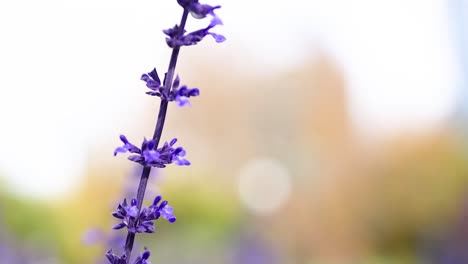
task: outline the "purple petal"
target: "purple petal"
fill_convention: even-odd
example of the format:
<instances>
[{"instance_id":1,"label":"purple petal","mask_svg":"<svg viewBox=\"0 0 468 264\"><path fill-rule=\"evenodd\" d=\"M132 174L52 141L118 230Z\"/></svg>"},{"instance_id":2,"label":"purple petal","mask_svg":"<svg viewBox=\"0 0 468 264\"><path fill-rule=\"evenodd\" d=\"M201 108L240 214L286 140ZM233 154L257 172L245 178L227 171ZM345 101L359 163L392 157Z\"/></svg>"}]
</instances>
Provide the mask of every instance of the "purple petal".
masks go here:
<instances>
[{"instance_id":1,"label":"purple petal","mask_svg":"<svg viewBox=\"0 0 468 264\"><path fill-rule=\"evenodd\" d=\"M213 15L215 15L214 14L213 10L221 7L222 6L217 6L213 7L209 5L205 4L193 3L190 7L191 14L194 18L199 19L201 19L207 16L208 14Z\"/></svg>"},{"instance_id":2,"label":"purple petal","mask_svg":"<svg viewBox=\"0 0 468 264\"><path fill-rule=\"evenodd\" d=\"M117 148L114 152L114 156L118 154L116 153L124 153L128 151L132 153L140 153L140 149L138 148L134 145L130 143L124 135L120 135L120 137L121 141L125 144L122 146Z\"/></svg>"},{"instance_id":3,"label":"purple petal","mask_svg":"<svg viewBox=\"0 0 468 264\"><path fill-rule=\"evenodd\" d=\"M146 138L147 137L145 137L142 143L142 145L141 150L144 151L147 149L148 141Z\"/></svg>"},{"instance_id":4,"label":"purple petal","mask_svg":"<svg viewBox=\"0 0 468 264\"><path fill-rule=\"evenodd\" d=\"M120 219L124 219L125 216L121 213L119 212L114 212L112 215L116 218Z\"/></svg>"},{"instance_id":5,"label":"purple petal","mask_svg":"<svg viewBox=\"0 0 468 264\"><path fill-rule=\"evenodd\" d=\"M120 147L116 148L114 152L114 156L115 156L119 153L125 153L129 150L127 148L123 147Z\"/></svg>"},{"instance_id":6,"label":"purple petal","mask_svg":"<svg viewBox=\"0 0 468 264\"><path fill-rule=\"evenodd\" d=\"M106 254L105 254L110 263L114 263L114 261L116 257L113 253L111 248Z\"/></svg>"},{"instance_id":7,"label":"purple petal","mask_svg":"<svg viewBox=\"0 0 468 264\"><path fill-rule=\"evenodd\" d=\"M148 262L147 261L150 256L150 252L145 248L145 249L144 253L143 253L134 260L133 264L151 264Z\"/></svg>"},{"instance_id":8,"label":"purple petal","mask_svg":"<svg viewBox=\"0 0 468 264\"><path fill-rule=\"evenodd\" d=\"M160 83L155 81L150 80L146 82L146 86L150 89L154 91L158 90L161 86Z\"/></svg>"},{"instance_id":9,"label":"purple petal","mask_svg":"<svg viewBox=\"0 0 468 264\"><path fill-rule=\"evenodd\" d=\"M146 259L145 260L149 259L150 255L150 251L149 251L145 249L145 251L142 255L142 259Z\"/></svg>"},{"instance_id":10,"label":"purple petal","mask_svg":"<svg viewBox=\"0 0 468 264\"><path fill-rule=\"evenodd\" d=\"M174 150L174 155L180 157L182 157L186 155L186 151L181 147L179 147Z\"/></svg>"},{"instance_id":11,"label":"purple petal","mask_svg":"<svg viewBox=\"0 0 468 264\"><path fill-rule=\"evenodd\" d=\"M200 94L200 92L198 88L192 88L194 89L190 89L190 91L188 93L189 96L199 96Z\"/></svg>"},{"instance_id":12,"label":"purple petal","mask_svg":"<svg viewBox=\"0 0 468 264\"><path fill-rule=\"evenodd\" d=\"M128 157L128 159L135 162L140 163L144 162L144 158L140 155L132 155Z\"/></svg>"},{"instance_id":13,"label":"purple petal","mask_svg":"<svg viewBox=\"0 0 468 264\"><path fill-rule=\"evenodd\" d=\"M156 70L156 68L155 68L149 73L147 74L156 82L160 84L160 80Z\"/></svg>"},{"instance_id":14,"label":"purple petal","mask_svg":"<svg viewBox=\"0 0 468 264\"><path fill-rule=\"evenodd\" d=\"M136 218L138 214L138 208L135 206L133 206L129 208L128 212L128 216L130 216L132 218Z\"/></svg>"},{"instance_id":15,"label":"purple petal","mask_svg":"<svg viewBox=\"0 0 468 264\"><path fill-rule=\"evenodd\" d=\"M210 21L209 28L211 28L218 25L223 25L223 24L222 20L218 17L217 16L213 16L212 20Z\"/></svg>"},{"instance_id":16,"label":"purple petal","mask_svg":"<svg viewBox=\"0 0 468 264\"><path fill-rule=\"evenodd\" d=\"M158 151L154 150L148 150L143 153L145 161L149 163L159 162L161 161L160 157L160 153Z\"/></svg>"},{"instance_id":17,"label":"purple petal","mask_svg":"<svg viewBox=\"0 0 468 264\"><path fill-rule=\"evenodd\" d=\"M114 229L116 230L121 229L126 226L127 226L125 222L121 222L121 223L114 225L113 228Z\"/></svg>"},{"instance_id":18,"label":"purple petal","mask_svg":"<svg viewBox=\"0 0 468 264\"><path fill-rule=\"evenodd\" d=\"M160 94L162 93L153 91L149 91L145 93L151 96L156 96L160 97L162 95Z\"/></svg>"},{"instance_id":19,"label":"purple petal","mask_svg":"<svg viewBox=\"0 0 468 264\"><path fill-rule=\"evenodd\" d=\"M164 208L168 203L168 201L164 201L159 205L158 210L159 211L163 209L164 209Z\"/></svg>"},{"instance_id":20,"label":"purple petal","mask_svg":"<svg viewBox=\"0 0 468 264\"><path fill-rule=\"evenodd\" d=\"M174 163L179 166L188 166L192 164L187 160L182 158L181 158L179 158L175 160Z\"/></svg>"},{"instance_id":21,"label":"purple petal","mask_svg":"<svg viewBox=\"0 0 468 264\"><path fill-rule=\"evenodd\" d=\"M223 35L212 33L207 33L210 35L214 38L217 43L221 43L225 41L226 39Z\"/></svg>"},{"instance_id":22,"label":"purple petal","mask_svg":"<svg viewBox=\"0 0 468 264\"><path fill-rule=\"evenodd\" d=\"M173 213L173 208L171 206L167 205L161 210L161 215L167 220L171 223L175 222L176 220L176 218Z\"/></svg>"},{"instance_id":23,"label":"purple petal","mask_svg":"<svg viewBox=\"0 0 468 264\"><path fill-rule=\"evenodd\" d=\"M129 142L125 136L124 135L120 135L120 137L121 141L125 144L128 144Z\"/></svg>"},{"instance_id":24,"label":"purple petal","mask_svg":"<svg viewBox=\"0 0 468 264\"><path fill-rule=\"evenodd\" d=\"M153 205L156 206L162 198L163 197L159 195L157 196L156 196L153 202Z\"/></svg>"},{"instance_id":25,"label":"purple petal","mask_svg":"<svg viewBox=\"0 0 468 264\"><path fill-rule=\"evenodd\" d=\"M142 231L140 232L153 233L154 233L155 227L154 228L154 223L151 221L146 221L142 223L139 227Z\"/></svg>"},{"instance_id":26,"label":"purple petal","mask_svg":"<svg viewBox=\"0 0 468 264\"><path fill-rule=\"evenodd\" d=\"M147 145L147 149L149 150L153 150L155 146L155 141L154 140L150 140Z\"/></svg>"},{"instance_id":27,"label":"purple petal","mask_svg":"<svg viewBox=\"0 0 468 264\"><path fill-rule=\"evenodd\" d=\"M191 104L188 97L184 96L177 96L175 99L176 103L178 107L182 107L186 105L192 106L191 105Z\"/></svg>"},{"instance_id":28,"label":"purple petal","mask_svg":"<svg viewBox=\"0 0 468 264\"><path fill-rule=\"evenodd\" d=\"M146 74L142 74L141 78L139 79L146 82L147 82L151 80L149 76Z\"/></svg>"}]
</instances>

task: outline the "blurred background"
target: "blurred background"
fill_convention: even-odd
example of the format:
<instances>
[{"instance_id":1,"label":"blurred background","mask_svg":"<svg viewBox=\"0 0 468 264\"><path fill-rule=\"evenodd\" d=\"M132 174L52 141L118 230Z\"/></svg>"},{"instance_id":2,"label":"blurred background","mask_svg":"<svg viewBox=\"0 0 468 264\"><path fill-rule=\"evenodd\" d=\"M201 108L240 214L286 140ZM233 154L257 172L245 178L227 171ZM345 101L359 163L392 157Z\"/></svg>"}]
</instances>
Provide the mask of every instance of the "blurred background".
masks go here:
<instances>
[{"instance_id":1,"label":"blurred background","mask_svg":"<svg viewBox=\"0 0 468 264\"><path fill-rule=\"evenodd\" d=\"M468 264L468 1L460 0L334 0L246 1L211 0L208 4L223 6L217 13L226 24L213 30L226 36L228 41L218 45L208 37L199 46L182 48L177 69L183 84L200 88L201 96L192 100L192 107L169 107L163 141L177 137L188 153L192 166L153 171L147 193L148 203L159 193L174 207L177 221L174 225L159 220L156 233L137 236L137 251L146 246L152 251L151 263L304 264L384 264L399 263ZM117 222L110 214L121 200L135 196L141 168L126 160L124 156L112 157L113 149L121 144L118 135L124 134L134 143L152 135L159 105L158 99L144 95L146 88L139 76L155 67L161 74L166 70L170 54L161 31L178 23L182 11L175 1L72 0L0 1L0 263L70 264L103 263L103 254L112 246L117 253L122 245L123 231L110 230ZM205 26L209 22L192 20L188 21L189 30Z\"/></svg>"}]
</instances>

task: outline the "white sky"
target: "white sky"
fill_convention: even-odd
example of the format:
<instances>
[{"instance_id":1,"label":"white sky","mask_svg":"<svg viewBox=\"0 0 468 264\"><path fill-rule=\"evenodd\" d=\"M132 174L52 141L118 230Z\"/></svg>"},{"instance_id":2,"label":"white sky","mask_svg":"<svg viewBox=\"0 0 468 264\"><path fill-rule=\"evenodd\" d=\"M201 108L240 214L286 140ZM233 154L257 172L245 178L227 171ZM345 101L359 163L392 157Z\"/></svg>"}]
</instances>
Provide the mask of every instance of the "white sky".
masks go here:
<instances>
[{"instance_id":1,"label":"white sky","mask_svg":"<svg viewBox=\"0 0 468 264\"><path fill-rule=\"evenodd\" d=\"M160 29L172 26L179 18L180 8L171 1L143 0L139 2L123 0L20 0L0 2L0 112L2 147L0 154L0 171L17 190L32 196L50 197L68 192L80 179L88 150L83 147L116 134L115 127L123 127L143 110L140 102L142 90L128 87L142 87L138 78L142 72L154 66L165 67L169 55ZM270 1L226 0L213 1L207 3L224 5L218 13L226 25L218 30L229 38L226 48L233 48L255 59L256 63L249 63L248 70L282 70L302 61L312 45L318 45L334 56L344 71L349 84L351 109L356 125L364 132L386 131L410 127L429 127L435 125L453 111L459 74L446 2L442 0L308 0Z\"/></svg>"}]
</instances>

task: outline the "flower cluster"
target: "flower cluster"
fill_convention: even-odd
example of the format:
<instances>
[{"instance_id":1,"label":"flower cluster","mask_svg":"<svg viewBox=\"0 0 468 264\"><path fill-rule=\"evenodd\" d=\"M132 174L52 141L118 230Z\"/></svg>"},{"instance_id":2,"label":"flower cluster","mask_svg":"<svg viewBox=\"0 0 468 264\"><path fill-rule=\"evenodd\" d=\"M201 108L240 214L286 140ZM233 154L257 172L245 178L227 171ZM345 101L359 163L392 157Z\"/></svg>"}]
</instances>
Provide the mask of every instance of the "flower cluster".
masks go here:
<instances>
[{"instance_id":1,"label":"flower cluster","mask_svg":"<svg viewBox=\"0 0 468 264\"><path fill-rule=\"evenodd\" d=\"M164 30L163 31L167 36L166 41L167 45L172 48L180 46L189 46L194 45L201 41L205 37L208 35L212 36L217 43L225 42L225 36L208 31L217 25L222 25L222 21L217 17L213 17L209 25L205 28L200 29L187 34L185 30L182 30L177 24L172 28Z\"/></svg>"},{"instance_id":2,"label":"flower cluster","mask_svg":"<svg viewBox=\"0 0 468 264\"><path fill-rule=\"evenodd\" d=\"M148 166L160 168L164 168L168 164L174 163L180 166L186 166L190 165L190 162L184 158L186 151L181 147L173 148L174 145L177 141L176 137L169 142L164 143L163 147L156 149L155 140L149 140L149 141L145 138L142 144L141 149L130 143L124 135L121 135L120 138L124 145L115 149L114 156L115 156L119 153L124 153L128 152L135 153L127 158L132 161L136 162L144 166Z\"/></svg>"},{"instance_id":3,"label":"flower cluster","mask_svg":"<svg viewBox=\"0 0 468 264\"><path fill-rule=\"evenodd\" d=\"M113 213L114 217L121 220L122 222L114 226L113 229L119 229L127 227L129 232L134 233L154 233L155 229L153 220L154 221L160 218L161 216L167 220L171 223L175 223L176 219L173 213L173 208L169 206L167 201L163 201L158 205L162 198L161 196L156 196L154 200L153 204L148 207L143 208L140 213L138 212L137 201L136 199L132 199L129 206L126 199L117 207L117 211ZM130 221L134 223L131 227L129 225Z\"/></svg>"},{"instance_id":4,"label":"flower cluster","mask_svg":"<svg viewBox=\"0 0 468 264\"><path fill-rule=\"evenodd\" d=\"M141 80L146 81L146 85L151 91L145 92L149 95L153 96L157 96L165 100L170 101L175 101L180 108L186 105L190 105L189 97L194 97L199 95L200 93L198 88L189 88L185 85L179 87L180 83L180 79L178 75L173 82L172 91L168 91L161 83L156 69L154 69L150 72L142 75Z\"/></svg>"},{"instance_id":5,"label":"flower cluster","mask_svg":"<svg viewBox=\"0 0 468 264\"><path fill-rule=\"evenodd\" d=\"M222 35L208 31L217 25L221 25L223 24L220 18L215 15L214 10L219 8L222 6L212 6L205 4L201 4L196 0L178 0L179 5L190 12L194 18L198 19L202 19L210 15L212 18L210 24L205 28L186 34L185 30L176 25L172 28L162 31L167 35L166 42L170 48L183 46L187 46L194 45L201 41L205 36L209 35L213 37L217 43L225 42L226 38Z\"/></svg>"}]
</instances>

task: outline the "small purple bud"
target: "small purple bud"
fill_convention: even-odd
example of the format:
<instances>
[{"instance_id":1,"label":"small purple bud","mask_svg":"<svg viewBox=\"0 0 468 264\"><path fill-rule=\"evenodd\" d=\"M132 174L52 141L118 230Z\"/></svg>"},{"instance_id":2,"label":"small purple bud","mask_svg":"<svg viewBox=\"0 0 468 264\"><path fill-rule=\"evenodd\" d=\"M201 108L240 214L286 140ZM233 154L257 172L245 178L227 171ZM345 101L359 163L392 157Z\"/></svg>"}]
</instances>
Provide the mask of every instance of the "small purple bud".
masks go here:
<instances>
[{"instance_id":1,"label":"small purple bud","mask_svg":"<svg viewBox=\"0 0 468 264\"><path fill-rule=\"evenodd\" d=\"M121 223L114 225L113 228L114 229L116 230L121 229L126 226L128 225L124 222L121 222Z\"/></svg>"},{"instance_id":2,"label":"small purple bud","mask_svg":"<svg viewBox=\"0 0 468 264\"><path fill-rule=\"evenodd\" d=\"M123 143L128 144L129 143L127 139L124 135L120 135L120 138Z\"/></svg>"},{"instance_id":3,"label":"small purple bud","mask_svg":"<svg viewBox=\"0 0 468 264\"><path fill-rule=\"evenodd\" d=\"M149 259L150 255L150 251L149 251L145 249L145 251L142 255L142 258L146 260Z\"/></svg>"},{"instance_id":4,"label":"small purple bud","mask_svg":"<svg viewBox=\"0 0 468 264\"><path fill-rule=\"evenodd\" d=\"M159 195L157 196L156 196L153 202L153 205L156 206L162 198L163 197Z\"/></svg>"},{"instance_id":5,"label":"small purple bud","mask_svg":"<svg viewBox=\"0 0 468 264\"><path fill-rule=\"evenodd\" d=\"M152 79L158 83L160 83L160 80L156 70L156 68L155 68L149 73L148 74Z\"/></svg>"},{"instance_id":6,"label":"small purple bud","mask_svg":"<svg viewBox=\"0 0 468 264\"><path fill-rule=\"evenodd\" d=\"M158 209L158 211L162 210L168 203L168 201L163 201L160 205Z\"/></svg>"}]
</instances>

